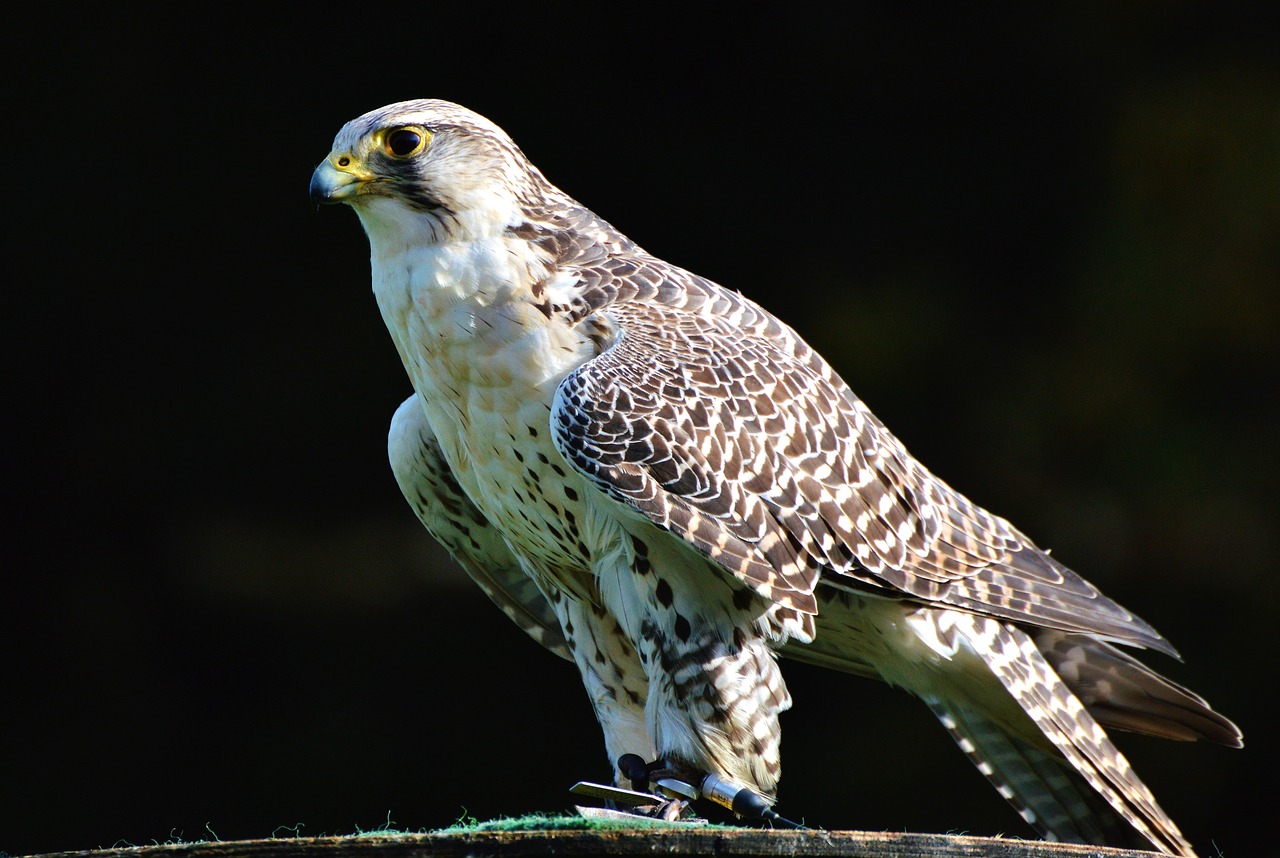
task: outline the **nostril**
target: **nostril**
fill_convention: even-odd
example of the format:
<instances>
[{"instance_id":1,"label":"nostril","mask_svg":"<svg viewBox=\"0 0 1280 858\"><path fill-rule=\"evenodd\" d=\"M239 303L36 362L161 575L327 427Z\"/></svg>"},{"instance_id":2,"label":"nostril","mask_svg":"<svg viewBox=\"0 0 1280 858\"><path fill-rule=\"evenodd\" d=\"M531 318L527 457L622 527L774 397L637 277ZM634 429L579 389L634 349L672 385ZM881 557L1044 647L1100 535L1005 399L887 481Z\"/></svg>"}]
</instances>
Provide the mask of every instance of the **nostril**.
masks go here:
<instances>
[{"instance_id":1,"label":"nostril","mask_svg":"<svg viewBox=\"0 0 1280 858\"><path fill-rule=\"evenodd\" d=\"M337 162L338 166L343 167L349 166L350 162L350 158L346 156L341 156Z\"/></svg>"}]
</instances>

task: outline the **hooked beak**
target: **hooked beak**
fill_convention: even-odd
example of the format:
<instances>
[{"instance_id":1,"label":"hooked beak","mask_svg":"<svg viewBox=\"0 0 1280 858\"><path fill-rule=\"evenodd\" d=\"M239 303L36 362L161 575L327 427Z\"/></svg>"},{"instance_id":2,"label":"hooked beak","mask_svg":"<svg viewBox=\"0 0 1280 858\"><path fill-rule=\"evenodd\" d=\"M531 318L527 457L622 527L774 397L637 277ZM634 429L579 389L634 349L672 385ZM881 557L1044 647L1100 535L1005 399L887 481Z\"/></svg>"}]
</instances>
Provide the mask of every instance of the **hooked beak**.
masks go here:
<instances>
[{"instance_id":1,"label":"hooked beak","mask_svg":"<svg viewBox=\"0 0 1280 858\"><path fill-rule=\"evenodd\" d=\"M359 165L355 158L348 154L335 152L330 154L314 171L310 184L310 199L315 204L333 204L349 202L353 197L365 192L374 176Z\"/></svg>"}]
</instances>

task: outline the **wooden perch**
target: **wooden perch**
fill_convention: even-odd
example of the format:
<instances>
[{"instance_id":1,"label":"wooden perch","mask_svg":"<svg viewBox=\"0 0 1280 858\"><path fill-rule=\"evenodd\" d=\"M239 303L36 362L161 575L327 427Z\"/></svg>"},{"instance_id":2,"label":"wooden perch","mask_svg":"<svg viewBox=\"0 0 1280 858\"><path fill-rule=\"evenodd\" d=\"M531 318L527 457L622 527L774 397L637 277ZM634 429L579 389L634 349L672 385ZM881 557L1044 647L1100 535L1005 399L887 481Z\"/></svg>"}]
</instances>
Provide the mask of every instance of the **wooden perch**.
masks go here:
<instances>
[{"instance_id":1,"label":"wooden perch","mask_svg":"<svg viewBox=\"0 0 1280 858\"><path fill-rule=\"evenodd\" d=\"M990 837L848 831L772 831L748 829L675 827L671 828L613 828L597 830L476 831L457 833L389 834L215 842L118 848L92 851L53 853L43 858L514 858L518 856L647 856L656 854L729 858L733 856L779 856L785 858L804 856L839 856L843 858L1121 858L1151 858L1152 852Z\"/></svg>"}]
</instances>

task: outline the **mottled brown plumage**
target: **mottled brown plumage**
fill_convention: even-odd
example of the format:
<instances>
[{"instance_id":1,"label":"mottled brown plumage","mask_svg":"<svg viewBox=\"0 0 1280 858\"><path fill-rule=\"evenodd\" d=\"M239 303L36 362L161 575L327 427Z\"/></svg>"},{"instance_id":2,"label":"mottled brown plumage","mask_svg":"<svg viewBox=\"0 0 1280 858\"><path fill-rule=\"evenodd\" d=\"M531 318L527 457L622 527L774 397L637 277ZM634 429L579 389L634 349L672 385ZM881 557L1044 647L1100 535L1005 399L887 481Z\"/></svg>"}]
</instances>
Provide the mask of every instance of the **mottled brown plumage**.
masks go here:
<instances>
[{"instance_id":1,"label":"mottled brown plumage","mask_svg":"<svg viewBox=\"0 0 1280 858\"><path fill-rule=\"evenodd\" d=\"M389 451L398 482L418 516L507 615L545 646L577 663L613 759L630 752L691 772L714 772L773 795L780 772L778 715L792 704L776 660L778 654L899 685L923 699L998 790L1045 836L1096 843L1134 839L1173 854L1190 855L1190 847L1103 731L1103 726L1239 745L1239 731L1196 696L1159 676L1111 644L1175 651L1154 629L1055 560L1006 522L971 503L921 466L796 332L743 296L651 256L544 179L499 127L446 101L415 101L388 106L347 123L312 182L317 201L351 203L371 240L375 295L416 391L393 420Z\"/></svg>"}]
</instances>

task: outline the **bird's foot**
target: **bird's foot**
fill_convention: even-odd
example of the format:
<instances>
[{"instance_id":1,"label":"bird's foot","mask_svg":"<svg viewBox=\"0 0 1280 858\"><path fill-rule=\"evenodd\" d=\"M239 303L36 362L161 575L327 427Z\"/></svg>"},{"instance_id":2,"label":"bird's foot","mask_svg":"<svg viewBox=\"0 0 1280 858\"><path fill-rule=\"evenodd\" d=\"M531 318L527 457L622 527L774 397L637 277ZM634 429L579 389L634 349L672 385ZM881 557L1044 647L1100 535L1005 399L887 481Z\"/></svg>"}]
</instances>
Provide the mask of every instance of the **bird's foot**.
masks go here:
<instances>
[{"instance_id":1,"label":"bird's foot","mask_svg":"<svg viewBox=\"0 0 1280 858\"><path fill-rule=\"evenodd\" d=\"M779 815L772 809L770 800L750 788L713 773L702 773L670 760L662 759L647 763L639 755L625 754L616 761L621 778L631 783L631 788L580 782L571 789L572 793L604 799L611 806L608 810L578 808L585 815L616 814L621 816L632 815L674 822L694 821L690 803L698 798L705 798L734 812L737 816L760 820L777 827L798 828L804 827ZM624 805L626 810L618 811L611 809Z\"/></svg>"},{"instance_id":2,"label":"bird's foot","mask_svg":"<svg viewBox=\"0 0 1280 858\"><path fill-rule=\"evenodd\" d=\"M706 822L694 816L689 800L676 796L668 796L587 782L579 782L571 789L572 793L604 800L605 808L577 807L578 812L585 817L624 820L628 818L640 818L672 822L697 823Z\"/></svg>"},{"instance_id":3,"label":"bird's foot","mask_svg":"<svg viewBox=\"0 0 1280 858\"><path fill-rule=\"evenodd\" d=\"M660 758L651 762L646 762L636 754L624 754L617 760L618 770L631 784L633 790L650 793L661 798L655 805L636 807L636 811L653 818L674 821L691 817L690 802L700 797L699 785L704 775L669 759Z\"/></svg>"},{"instance_id":4,"label":"bird's foot","mask_svg":"<svg viewBox=\"0 0 1280 858\"><path fill-rule=\"evenodd\" d=\"M631 782L634 790L655 793L665 797L670 802L686 803L701 798L705 798L733 811L737 816L761 820L779 827L798 828L802 826L773 812L770 799L754 790L714 773L698 772L685 765L662 758L648 763L635 754L623 754L617 761L619 772Z\"/></svg>"},{"instance_id":5,"label":"bird's foot","mask_svg":"<svg viewBox=\"0 0 1280 858\"><path fill-rule=\"evenodd\" d=\"M694 821L694 815L688 800L677 798L667 798L655 804L635 807L631 811L639 816L669 822L683 822Z\"/></svg>"},{"instance_id":6,"label":"bird's foot","mask_svg":"<svg viewBox=\"0 0 1280 858\"><path fill-rule=\"evenodd\" d=\"M704 776L668 760L660 759L648 764L639 755L627 754L619 758L618 766L621 777L618 786L608 786L583 782L576 784L571 791L581 795L588 795L605 800L607 807L603 813L637 816L671 822L688 822L699 821L690 807L691 801L701 796L697 786ZM621 785L630 782L630 788Z\"/></svg>"}]
</instances>

